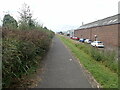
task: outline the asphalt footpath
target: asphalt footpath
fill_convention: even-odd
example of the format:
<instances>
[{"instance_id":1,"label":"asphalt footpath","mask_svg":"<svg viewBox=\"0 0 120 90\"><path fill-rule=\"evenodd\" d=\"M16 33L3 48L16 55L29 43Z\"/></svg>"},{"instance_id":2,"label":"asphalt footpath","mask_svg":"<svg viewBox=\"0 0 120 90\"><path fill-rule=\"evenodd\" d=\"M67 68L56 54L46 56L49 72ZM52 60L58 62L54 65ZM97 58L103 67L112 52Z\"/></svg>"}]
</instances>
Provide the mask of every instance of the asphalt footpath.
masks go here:
<instances>
[{"instance_id":1,"label":"asphalt footpath","mask_svg":"<svg viewBox=\"0 0 120 90\"><path fill-rule=\"evenodd\" d=\"M53 39L53 41L50 49L48 53L44 59L44 73L42 75L42 79L40 83L38 84L37 88L92 88L90 84L86 78L84 73L83 72L83 71L79 63L72 54L61 41L58 37L55 36Z\"/></svg>"}]
</instances>

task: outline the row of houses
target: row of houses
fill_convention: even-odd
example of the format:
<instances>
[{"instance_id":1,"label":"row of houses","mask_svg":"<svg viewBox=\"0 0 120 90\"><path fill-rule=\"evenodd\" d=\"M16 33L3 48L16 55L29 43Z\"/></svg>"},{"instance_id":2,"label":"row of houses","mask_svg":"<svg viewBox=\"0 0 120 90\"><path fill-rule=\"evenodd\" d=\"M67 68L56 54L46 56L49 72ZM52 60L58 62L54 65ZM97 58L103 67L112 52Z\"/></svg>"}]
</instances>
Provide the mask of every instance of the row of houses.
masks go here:
<instances>
[{"instance_id":1,"label":"row of houses","mask_svg":"<svg viewBox=\"0 0 120 90\"><path fill-rule=\"evenodd\" d=\"M120 39L119 35L120 36L118 31L119 31L120 24L120 20L119 17L120 19L120 14L119 14L109 17L99 20L83 25L76 29L77 30L72 30L72 33L74 33L74 36L81 38L88 38L94 41L96 37L97 39L97 40L101 41L106 45L104 46L115 47L120 46L120 43L118 43L119 38Z\"/></svg>"}]
</instances>

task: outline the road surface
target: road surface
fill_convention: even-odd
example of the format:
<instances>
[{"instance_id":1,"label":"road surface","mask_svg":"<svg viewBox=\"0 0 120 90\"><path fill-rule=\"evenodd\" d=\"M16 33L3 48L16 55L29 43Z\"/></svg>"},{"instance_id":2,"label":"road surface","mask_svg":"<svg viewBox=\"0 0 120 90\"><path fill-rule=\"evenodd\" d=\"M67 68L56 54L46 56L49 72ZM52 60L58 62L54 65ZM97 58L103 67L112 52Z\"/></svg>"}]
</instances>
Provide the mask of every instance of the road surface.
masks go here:
<instances>
[{"instance_id":1,"label":"road surface","mask_svg":"<svg viewBox=\"0 0 120 90\"><path fill-rule=\"evenodd\" d=\"M91 88L91 86L85 76L79 63L78 62L68 49L69 48L66 48L64 44L55 36L53 40L53 42L49 51L46 57L45 57L44 61L45 67L44 65L45 71L42 76L43 76L42 80L41 81L38 85L37 88Z\"/></svg>"}]
</instances>

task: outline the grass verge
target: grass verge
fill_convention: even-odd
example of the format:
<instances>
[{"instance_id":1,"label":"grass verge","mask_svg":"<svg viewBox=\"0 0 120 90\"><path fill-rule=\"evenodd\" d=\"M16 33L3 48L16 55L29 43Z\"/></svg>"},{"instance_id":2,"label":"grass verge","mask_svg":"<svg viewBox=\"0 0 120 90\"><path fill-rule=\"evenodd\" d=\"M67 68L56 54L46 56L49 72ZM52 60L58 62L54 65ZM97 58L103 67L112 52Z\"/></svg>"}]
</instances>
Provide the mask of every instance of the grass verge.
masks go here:
<instances>
[{"instance_id":1,"label":"grass verge","mask_svg":"<svg viewBox=\"0 0 120 90\"><path fill-rule=\"evenodd\" d=\"M91 73L95 79L96 79L98 83L100 83L103 88L118 88L118 77L117 73L115 73L110 69L100 62L99 62L95 60L88 54L87 54L82 50L81 50L77 47L76 46L74 42L73 44L73 41L69 39L62 36L59 36L59 37L64 44L67 45L68 49L69 47L70 49L75 56L80 60L81 64L83 64L84 67L90 72L91 72Z\"/></svg>"}]
</instances>

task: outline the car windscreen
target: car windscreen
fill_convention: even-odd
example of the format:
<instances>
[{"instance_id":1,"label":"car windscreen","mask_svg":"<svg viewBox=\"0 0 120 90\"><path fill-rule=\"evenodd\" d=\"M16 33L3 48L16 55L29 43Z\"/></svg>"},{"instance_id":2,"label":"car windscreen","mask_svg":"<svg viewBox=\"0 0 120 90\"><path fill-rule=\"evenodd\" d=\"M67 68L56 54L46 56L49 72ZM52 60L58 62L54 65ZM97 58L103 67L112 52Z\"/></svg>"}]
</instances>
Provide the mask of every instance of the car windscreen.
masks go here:
<instances>
[{"instance_id":1,"label":"car windscreen","mask_svg":"<svg viewBox=\"0 0 120 90\"><path fill-rule=\"evenodd\" d=\"M97 43L101 43L103 42L99 42Z\"/></svg>"}]
</instances>

